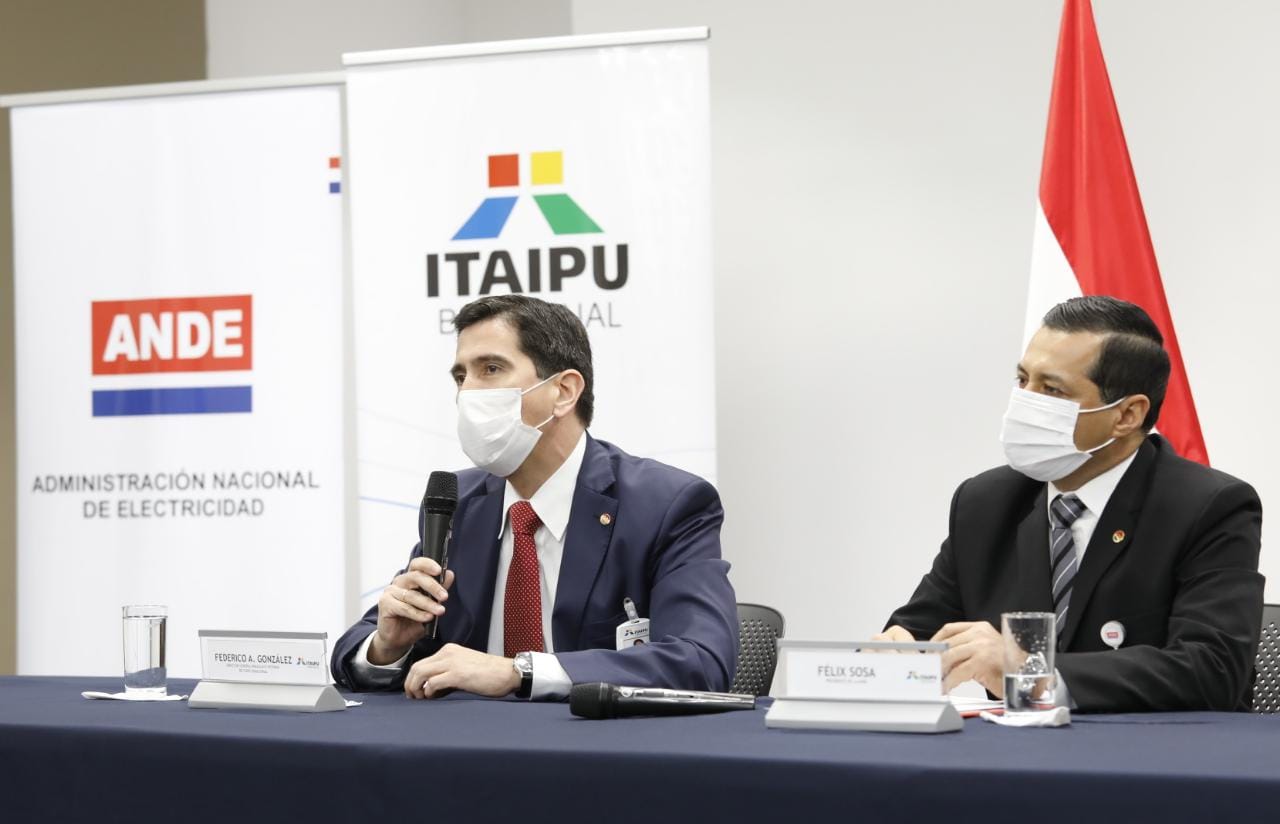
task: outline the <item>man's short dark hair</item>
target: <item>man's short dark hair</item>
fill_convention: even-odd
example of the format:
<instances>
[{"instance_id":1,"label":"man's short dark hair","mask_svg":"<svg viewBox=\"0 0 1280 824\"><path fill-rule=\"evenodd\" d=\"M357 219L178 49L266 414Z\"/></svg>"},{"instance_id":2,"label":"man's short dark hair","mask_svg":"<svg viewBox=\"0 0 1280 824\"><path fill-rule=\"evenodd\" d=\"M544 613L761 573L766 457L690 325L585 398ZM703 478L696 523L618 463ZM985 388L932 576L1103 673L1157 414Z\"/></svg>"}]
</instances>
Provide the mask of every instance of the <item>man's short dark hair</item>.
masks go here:
<instances>
[{"instance_id":1,"label":"man's short dark hair","mask_svg":"<svg viewBox=\"0 0 1280 824\"><path fill-rule=\"evenodd\" d=\"M1144 431L1150 431L1156 423L1165 397L1171 367L1169 357L1163 345L1163 336L1147 312L1137 305L1109 296L1086 296L1067 300L1052 308L1043 318L1043 325L1050 329L1067 332L1090 332L1105 335L1098 356L1086 376L1099 387L1103 403L1111 403L1127 396L1141 394L1149 398L1151 405L1143 424Z\"/></svg>"},{"instance_id":2,"label":"man's short dark hair","mask_svg":"<svg viewBox=\"0 0 1280 824\"><path fill-rule=\"evenodd\" d=\"M576 406L576 414L584 426L590 426L594 410L592 355L587 331L578 317L565 306L522 295L493 295L477 299L464 306L453 319L455 330L460 333L468 327L486 320L501 318L516 331L520 350L532 360L539 378L546 378L567 369L575 369L584 377L584 387Z\"/></svg>"}]
</instances>

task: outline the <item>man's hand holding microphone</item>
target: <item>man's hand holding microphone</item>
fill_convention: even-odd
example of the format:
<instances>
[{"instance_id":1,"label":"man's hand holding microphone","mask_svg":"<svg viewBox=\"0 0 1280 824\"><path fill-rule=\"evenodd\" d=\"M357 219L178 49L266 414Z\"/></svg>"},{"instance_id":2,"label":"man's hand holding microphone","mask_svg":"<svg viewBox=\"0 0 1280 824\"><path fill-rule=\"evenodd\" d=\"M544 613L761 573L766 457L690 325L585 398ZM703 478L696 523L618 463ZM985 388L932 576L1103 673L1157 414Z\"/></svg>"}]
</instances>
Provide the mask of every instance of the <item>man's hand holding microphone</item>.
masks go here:
<instances>
[{"instance_id":1,"label":"man's hand holding microphone","mask_svg":"<svg viewBox=\"0 0 1280 824\"><path fill-rule=\"evenodd\" d=\"M439 562L426 557L413 558L406 570L395 578L383 591L379 599L377 629L368 651L369 662L378 665L389 665L403 657L415 643L426 635L431 623L446 611L443 603L448 599L448 591L452 586L455 574L451 571L444 573L443 584L437 580L442 572Z\"/></svg>"},{"instance_id":2,"label":"man's hand holding microphone","mask_svg":"<svg viewBox=\"0 0 1280 824\"><path fill-rule=\"evenodd\" d=\"M422 531L421 554L384 589L379 599L377 628L368 648L367 656L371 664L386 666L398 661L431 630L446 610L444 605L454 581L454 572L443 570L447 567L452 518L457 505L457 476L449 472L432 472L422 502ZM488 654L450 643L431 656L414 663L405 677L404 689L407 696L415 699L436 697L457 689L492 697L510 694L520 685L520 678L510 659Z\"/></svg>"}]
</instances>

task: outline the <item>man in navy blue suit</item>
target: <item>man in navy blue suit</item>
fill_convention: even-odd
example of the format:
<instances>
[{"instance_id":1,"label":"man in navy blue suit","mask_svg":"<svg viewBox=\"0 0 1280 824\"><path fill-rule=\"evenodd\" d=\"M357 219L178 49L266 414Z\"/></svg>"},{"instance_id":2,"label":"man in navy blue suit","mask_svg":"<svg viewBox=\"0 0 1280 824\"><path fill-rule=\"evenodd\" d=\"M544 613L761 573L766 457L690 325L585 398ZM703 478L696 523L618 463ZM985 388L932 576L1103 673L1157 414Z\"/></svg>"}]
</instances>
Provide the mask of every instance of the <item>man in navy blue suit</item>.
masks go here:
<instances>
[{"instance_id":1,"label":"man in navy blue suit","mask_svg":"<svg viewBox=\"0 0 1280 824\"><path fill-rule=\"evenodd\" d=\"M439 584L440 567L414 547L409 564L383 592L378 602L335 645L331 670L340 686L361 689L403 689L410 698L430 698L457 689L488 696L563 699L575 683L599 681L628 685L710 690L727 690L735 672L738 638L735 597L718 539L724 515L716 490L705 480L655 461L634 457L587 434L593 411L593 372L587 330L567 307L517 295L483 297L465 306L454 319L459 338L452 374L458 389L458 432L463 449L479 469L461 471L448 570ZM627 620L626 599L650 622L650 637L642 644L617 649L616 628Z\"/></svg>"}]
</instances>

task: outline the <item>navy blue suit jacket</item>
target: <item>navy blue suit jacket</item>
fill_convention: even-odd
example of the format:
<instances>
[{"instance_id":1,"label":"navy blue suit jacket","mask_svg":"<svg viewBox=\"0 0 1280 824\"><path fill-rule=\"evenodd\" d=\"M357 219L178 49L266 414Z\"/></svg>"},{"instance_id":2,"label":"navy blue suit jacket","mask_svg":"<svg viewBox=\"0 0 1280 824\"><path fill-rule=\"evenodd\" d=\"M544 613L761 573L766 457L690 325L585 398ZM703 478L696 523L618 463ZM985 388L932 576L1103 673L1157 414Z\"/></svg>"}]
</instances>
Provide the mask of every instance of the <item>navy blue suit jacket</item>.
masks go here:
<instances>
[{"instance_id":1,"label":"navy blue suit jacket","mask_svg":"<svg viewBox=\"0 0 1280 824\"><path fill-rule=\"evenodd\" d=\"M715 488L703 479L652 460L632 457L613 445L588 437L571 508L552 616L552 638L557 658L574 683L601 681L625 685L707 690L728 690L735 672L738 642L735 595L727 576L729 564L721 558L719 534L724 514ZM477 469L461 471L449 563L456 577L435 641L424 637L412 649L404 670L449 642L486 651L500 546L505 480ZM331 668L338 684L354 689L349 662L378 621L376 605L335 644ZM628 596L651 622L650 644L615 650L615 627L626 619L622 601ZM425 513L419 512L419 539ZM421 554L420 540L410 558Z\"/></svg>"}]
</instances>

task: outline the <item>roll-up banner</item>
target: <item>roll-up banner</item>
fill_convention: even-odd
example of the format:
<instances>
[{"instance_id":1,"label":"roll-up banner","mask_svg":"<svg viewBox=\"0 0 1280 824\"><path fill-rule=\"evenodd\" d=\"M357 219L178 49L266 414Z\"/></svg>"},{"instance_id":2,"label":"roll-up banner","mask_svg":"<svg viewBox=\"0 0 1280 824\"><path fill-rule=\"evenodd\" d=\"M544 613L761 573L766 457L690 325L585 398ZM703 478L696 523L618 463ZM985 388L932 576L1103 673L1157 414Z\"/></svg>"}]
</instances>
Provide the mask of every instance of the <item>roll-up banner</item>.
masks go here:
<instances>
[{"instance_id":1,"label":"roll-up banner","mask_svg":"<svg viewBox=\"0 0 1280 824\"><path fill-rule=\"evenodd\" d=\"M362 605L370 605L416 541L416 511L429 471L470 466L457 444L455 390L449 374L456 348L452 317L463 305L483 295L517 293L565 304L584 321L594 350L596 413L590 432L634 454L655 458L715 480L715 433L707 29L688 29L363 53L346 56L351 203Z\"/></svg>"},{"instance_id":2,"label":"roll-up banner","mask_svg":"<svg viewBox=\"0 0 1280 824\"><path fill-rule=\"evenodd\" d=\"M205 93L153 93L144 97L58 102L35 96L5 100L11 106L15 221L18 473L18 667L20 674L120 674L122 604L168 604L168 667L171 675L199 675L198 628L339 632L345 623L343 417L341 76L328 81L215 93L195 83L173 88Z\"/></svg>"}]
</instances>

